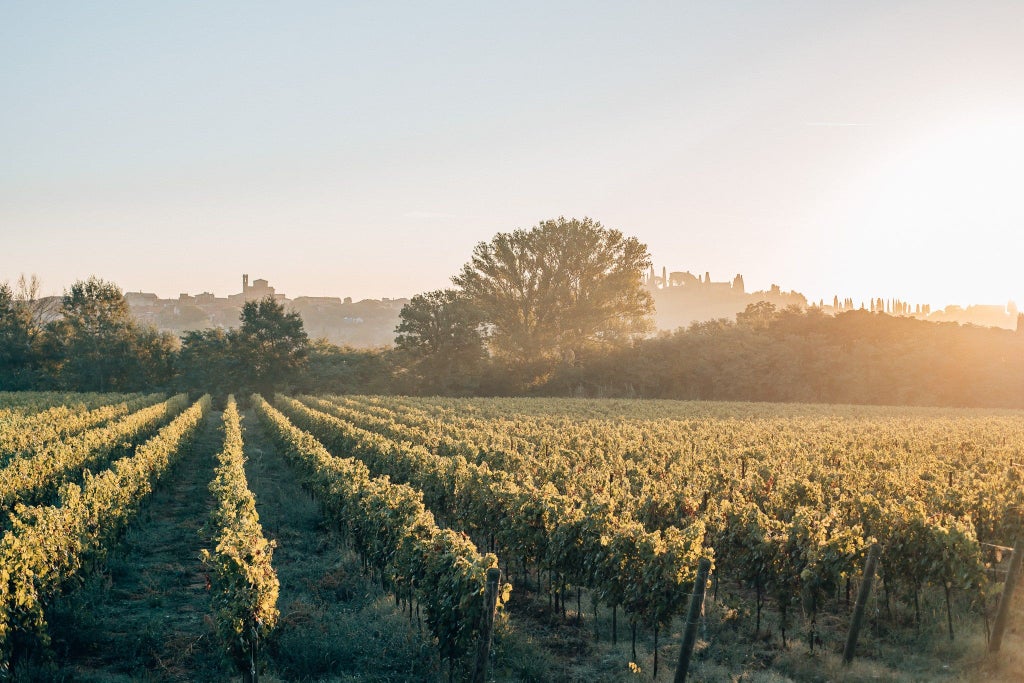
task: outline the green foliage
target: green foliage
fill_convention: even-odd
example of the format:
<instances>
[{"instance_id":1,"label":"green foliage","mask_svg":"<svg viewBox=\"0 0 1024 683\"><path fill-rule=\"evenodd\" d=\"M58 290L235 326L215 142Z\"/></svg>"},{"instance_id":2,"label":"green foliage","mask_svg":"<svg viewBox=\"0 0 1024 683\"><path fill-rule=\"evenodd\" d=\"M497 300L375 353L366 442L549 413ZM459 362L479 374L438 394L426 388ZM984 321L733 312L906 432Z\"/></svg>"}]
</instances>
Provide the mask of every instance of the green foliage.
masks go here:
<instances>
[{"instance_id":1,"label":"green foliage","mask_svg":"<svg viewBox=\"0 0 1024 683\"><path fill-rule=\"evenodd\" d=\"M225 397L229 394L241 390L244 374L241 360L235 352L234 343L234 333L228 333L221 329L187 331L181 338L181 349L176 359L176 383L181 389L193 391L206 390L218 397Z\"/></svg>"},{"instance_id":2,"label":"green foliage","mask_svg":"<svg viewBox=\"0 0 1024 683\"><path fill-rule=\"evenodd\" d=\"M399 368L393 358L393 350L371 349L359 349L334 345L322 339L310 341L306 364L295 380L296 390L305 393L389 393L396 387L391 375Z\"/></svg>"},{"instance_id":3,"label":"green foliage","mask_svg":"<svg viewBox=\"0 0 1024 683\"><path fill-rule=\"evenodd\" d=\"M453 290L438 290L415 296L402 308L395 343L407 360L421 390L434 393L464 393L478 382L482 363L486 356L483 339L480 313L465 296Z\"/></svg>"},{"instance_id":4,"label":"green foliage","mask_svg":"<svg viewBox=\"0 0 1024 683\"><path fill-rule=\"evenodd\" d=\"M254 391L271 394L289 384L305 364L308 348L308 337L303 327L301 316L296 312L285 312L284 307L269 296L261 300L245 302L241 315L241 326L234 335L234 352L244 372L244 386Z\"/></svg>"},{"instance_id":5,"label":"green foliage","mask_svg":"<svg viewBox=\"0 0 1024 683\"><path fill-rule=\"evenodd\" d=\"M545 384L534 391L548 395L607 396L711 400L1024 408L1024 336L1009 330L939 323L854 310L830 317L815 309L774 311L762 302L737 315L737 323L722 320L695 323L688 328L642 340L630 347L592 355L584 368L558 366Z\"/></svg>"},{"instance_id":6,"label":"green foliage","mask_svg":"<svg viewBox=\"0 0 1024 683\"><path fill-rule=\"evenodd\" d=\"M610 552L606 555L619 575L616 579L622 598L621 604L634 619L651 626L661 627L668 626L673 618L684 611L695 580L697 564L701 556L709 554L709 550L703 547L704 526L699 522L683 530L670 526L664 531L647 532L642 525L634 523L622 527L606 537L610 539ZM613 573L606 570L602 574L607 575Z\"/></svg>"},{"instance_id":7,"label":"green foliage","mask_svg":"<svg viewBox=\"0 0 1024 683\"><path fill-rule=\"evenodd\" d=\"M776 306L768 301L761 301L746 305L745 310L736 314L736 322L738 326L756 329L766 329L777 317Z\"/></svg>"},{"instance_id":8,"label":"green foliage","mask_svg":"<svg viewBox=\"0 0 1024 683\"><path fill-rule=\"evenodd\" d=\"M442 657L459 665L477 642L485 572L501 558L507 575L541 575L558 614L566 586L587 588L592 599L623 609L632 624L664 630L686 606L699 557L714 557L715 575L743 614L744 594L731 593L736 580L754 589L757 611L772 610L785 631L805 630L809 647L835 648L835 621L860 580L866 549L876 541L881 548L877 601L886 600L875 619L903 626L907 605L937 607L928 597L944 597L950 636L956 612L982 610L1000 586L984 544L1004 545L1021 532L1020 422L1018 413L787 405L521 399L425 399L361 396L293 399L278 394L275 408L254 396L258 416L301 478L380 583L405 601L418 600ZM134 471L134 459L124 458L79 486L64 485L56 507L18 505L0 545L1 640L7 653L22 653L45 642L47 606L53 595L88 569L124 519L95 501L133 501L140 484L131 477L117 479L119 488L95 488L101 479ZM245 478L238 411L232 399L225 413L225 441L212 491L219 502L210 526L218 539L207 559L213 571L215 624L239 669L251 670L253 633L263 642L276 616L272 546L264 539ZM42 440L31 452L62 455L52 447L121 423L128 402L110 405L114 397L0 394L0 444L7 424L16 431L34 424ZM105 428L88 427L102 412L114 418ZM60 400L77 409L47 409ZM46 472L48 462L24 470Z\"/></svg>"},{"instance_id":9,"label":"green foliage","mask_svg":"<svg viewBox=\"0 0 1024 683\"><path fill-rule=\"evenodd\" d=\"M301 402L278 396L277 403L295 422L315 433L330 449L360 458L373 471L422 490L427 507L445 523L479 538L492 537L500 556L548 572L554 582L587 587L605 604L623 606L634 623L665 624L685 601L697 557L713 555L722 580L736 579L756 590L758 617L766 605L776 609L787 631L804 622L809 642L820 642L816 617L859 581L867 548L876 540L883 549L879 573L886 593L907 595L926 589L977 600L989 593L979 538L1004 544L1021 532L1017 511L1024 502L1018 467L1004 465L1020 457L1020 428L1017 413L998 414L821 406L545 399L424 399L373 397L301 397Z\"/></svg>"},{"instance_id":10,"label":"green foliage","mask_svg":"<svg viewBox=\"0 0 1024 683\"><path fill-rule=\"evenodd\" d=\"M61 318L50 325L49 343L53 348L57 375L64 386L74 387L83 390L104 391L123 388L129 370L134 322L120 289L115 285L94 277L84 281L77 281L64 297L61 309Z\"/></svg>"},{"instance_id":11,"label":"green foliage","mask_svg":"<svg viewBox=\"0 0 1024 683\"><path fill-rule=\"evenodd\" d=\"M422 495L405 485L391 483L387 478L372 478L366 466L357 460L332 456L316 438L291 424L287 418L256 394L252 400L257 413L278 446L301 471L305 482L325 507L328 514L370 564L393 583L398 594L415 597L426 610L429 630L437 640L442 657L453 662L463 659L477 641L484 607L486 570L497 565L497 559L493 554L481 555L468 539L453 531L438 528L432 515L423 506ZM502 592L506 597L510 586Z\"/></svg>"},{"instance_id":12,"label":"green foliage","mask_svg":"<svg viewBox=\"0 0 1024 683\"><path fill-rule=\"evenodd\" d=\"M22 504L14 506L12 526L0 539L0 673L9 668L13 654L23 654L36 646L48 646L44 608L55 594L81 571L102 558L105 548L117 535L137 509L141 500L151 492L155 482L168 468L191 438L210 405L210 398L206 396L185 411L150 440L138 447L133 455L120 459L98 474L84 473L82 485L68 484L61 488L58 505L29 507Z\"/></svg>"},{"instance_id":13,"label":"green foliage","mask_svg":"<svg viewBox=\"0 0 1024 683\"><path fill-rule=\"evenodd\" d=\"M12 420L0 425L0 465L15 455L24 456L33 454L54 440L70 436L158 402L164 397L160 394L116 396L121 401L99 406L90 410L83 402L72 405L57 405L20 420Z\"/></svg>"},{"instance_id":14,"label":"green foliage","mask_svg":"<svg viewBox=\"0 0 1024 683\"><path fill-rule=\"evenodd\" d=\"M91 276L88 280L75 282L70 291L64 295L59 318L48 325L44 346L49 371L62 386L83 391L122 391L165 384L172 378L173 357L177 350L177 342L172 335L140 326L132 316L120 289L112 283Z\"/></svg>"},{"instance_id":15,"label":"green foliage","mask_svg":"<svg viewBox=\"0 0 1024 683\"><path fill-rule=\"evenodd\" d=\"M595 244L632 253L639 264L639 247L632 238L602 239L614 233L590 222L559 219L530 230L500 235L483 245L455 279L463 290L432 292L415 297L405 309L395 349L340 348L323 341L308 343L298 314L284 312L276 302L249 302L239 330L187 331L180 341L131 320L116 286L94 278L74 284L57 311L47 311L30 284L0 285L0 389L44 389L144 391L173 386L196 393L214 391L219 401L229 393L283 390L316 393L363 393L590 396L1024 408L1024 335L1006 330L930 322L857 310L827 317L818 309L776 309L766 301L753 304L731 320L696 322L687 329L640 338L641 319L593 306L602 289L587 290L582 284L604 260L557 259L551 255ZM610 316L599 332L588 322L600 309ZM477 338L483 332L490 355L481 356ZM641 289L632 302L649 314Z\"/></svg>"},{"instance_id":16,"label":"green foliage","mask_svg":"<svg viewBox=\"0 0 1024 683\"><path fill-rule=\"evenodd\" d=\"M0 417L7 421L12 415L23 416L34 415L47 410L64 407L80 410L92 410L122 400L130 400L139 394L48 391L1 391L0 396Z\"/></svg>"},{"instance_id":17,"label":"green foliage","mask_svg":"<svg viewBox=\"0 0 1024 683\"><path fill-rule=\"evenodd\" d=\"M641 285L641 276L651 263L645 244L590 219L559 219L542 222L533 229L496 234L490 242L476 245L471 259L452 280L480 313L489 330L488 339L492 352L520 364L577 357L592 345L618 344L651 328L652 298Z\"/></svg>"},{"instance_id":18,"label":"green foliage","mask_svg":"<svg viewBox=\"0 0 1024 683\"><path fill-rule=\"evenodd\" d=\"M699 521L680 529L673 526L651 532L635 521L609 514L608 500L602 496L564 495L551 481L537 486L522 471L494 469L467 462L461 454L451 457L431 453L423 444L429 439L422 430L408 427L393 419L378 418L310 397L300 402L279 395L276 402L290 418L322 439L329 448L352 455L367 463L372 471L421 490L428 508L447 522L471 534L493 534L504 557L515 557L597 590L604 599L623 605L635 620L651 624L666 624L683 605L683 586L692 582L698 557L714 555L703 543L706 527Z\"/></svg>"},{"instance_id":19,"label":"green foliage","mask_svg":"<svg viewBox=\"0 0 1024 683\"><path fill-rule=\"evenodd\" d=\"M0 507L11 509L15 503L33 503L45 501L69 473L76 473L85 467L93 467L103 464L121 449L144 437L182 411L188 404L187 395L180 394L164 402L141 409L106 426L94 428L64 440L52 440L37 451L14 458L0 470Z\"/></svg>"},{"instance_id":20,"label":"green foliage","mask_svg":"<svg viewBox=\"0 0 1024 683\"><path fill-rule=\"evenodd\" d=\"M133 333L131 356L133 371L125 386L139 391L170 385L175 375L175 365L181 342L171 333L158 331L155 327L137 325Z\"/></svg>"},{"instance_id":21,"label":"green foliage","mask_svg":"<svg viewBox=\"0 0 1024 683\"><path fill-rule=\"evenodd\" d=\"M264 537L255 505L255 499L246 482L241 426L235 399L230 396L224 414L224 448L217 456L218 464L215 476L209 487L217 503L211 515L212 536L216 543L214 551L202 550L203 559L212 570L212 601L217 632L236 668L245 675L259 671L260 646L272 632L280 615L276 605L280 583L271 563L274 543Z\"/></svg>"},{"instance_id":22,"label":"green foliage","mask_svg":"<svg viewBox=\"0 0 1024 683\"><path fill-rule=\"evenodd\" d=\"M24 302L17 299L11 287L5 283L0 283L0 391L22 390L34 388L39 380L38 355L31 312Z\"/></svg>"},{"instance_id":23,"label":"green foliage","mask_svg":"<svg viewBox=\"0 0 1024 683\"><path fill-rule=\"evenodd\" d=\"M213 392L221 399L232 393L257 391L270 392L300 383L304 375L310 347L300 314L287 311L270 296L261 300L247 302L242 308L240 328L226 331L219 329L190 331L183 334L181 351L176 358L177 384L184 389Z\"/></svg>"}]
</instances>

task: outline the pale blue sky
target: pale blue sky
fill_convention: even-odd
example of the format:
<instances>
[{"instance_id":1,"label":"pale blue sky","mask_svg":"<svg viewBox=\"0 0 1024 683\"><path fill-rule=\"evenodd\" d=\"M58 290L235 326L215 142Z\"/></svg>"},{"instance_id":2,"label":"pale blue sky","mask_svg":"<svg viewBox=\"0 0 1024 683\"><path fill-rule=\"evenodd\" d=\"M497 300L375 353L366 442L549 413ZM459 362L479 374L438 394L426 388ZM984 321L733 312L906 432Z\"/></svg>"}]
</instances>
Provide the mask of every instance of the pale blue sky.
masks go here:
<instances>
[{"instance_id":1,"label":"pale blue sky","mask_svg":"<svg viewBox=\"0 0 1024 683\"><path fill-rule=\"evenodd\" d=\"M931 304L1024 301L1024 199L1024 2L933 2L463 3L1 2L0 14L0 281L35 272L53 293L90 274L168 297L183 291L236 292L241 272L268 279L286 294L395 297L444 286L480 240L557 215L593 217L647 242L659 267L710 273L719 281L743 272L749 289L778 284L817 297L901 297Z\"/></svg>"}]
</instances>

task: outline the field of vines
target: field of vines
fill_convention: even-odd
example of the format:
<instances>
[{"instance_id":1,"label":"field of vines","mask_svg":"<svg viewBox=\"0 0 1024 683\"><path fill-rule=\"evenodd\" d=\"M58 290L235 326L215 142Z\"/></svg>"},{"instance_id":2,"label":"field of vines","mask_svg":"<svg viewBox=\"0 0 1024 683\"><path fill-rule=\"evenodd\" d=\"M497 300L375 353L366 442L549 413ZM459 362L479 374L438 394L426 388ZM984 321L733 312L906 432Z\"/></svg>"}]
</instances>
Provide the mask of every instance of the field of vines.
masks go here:
<instances>
[{"instance_id":1,"label":"field of vines","mask_svg":"<svg viewBox=\"0 0 1024 683\"><path fill-rule=\"evenodd\" d=\"M0 679L27 680L453 680L683 680L779 681L792 680L1021 680L1024 620L1022 599L1005 600L1020 572L1012 550L1024 536L1024 412L811 405L564 399L476 399L291 395L230 397L216 406L209 396L7 393L0 403ZM155 632L131 653L106 653L123 616L112 597L153 545L182 559L177 587L146 575L150 593L134 615ZM174 635L160 635L160 590L181 599ZM160 518L195 531L180 541L152 541ZM711 572L698 584L698 568L707 561Z\"/></svg>"}]
</instances>

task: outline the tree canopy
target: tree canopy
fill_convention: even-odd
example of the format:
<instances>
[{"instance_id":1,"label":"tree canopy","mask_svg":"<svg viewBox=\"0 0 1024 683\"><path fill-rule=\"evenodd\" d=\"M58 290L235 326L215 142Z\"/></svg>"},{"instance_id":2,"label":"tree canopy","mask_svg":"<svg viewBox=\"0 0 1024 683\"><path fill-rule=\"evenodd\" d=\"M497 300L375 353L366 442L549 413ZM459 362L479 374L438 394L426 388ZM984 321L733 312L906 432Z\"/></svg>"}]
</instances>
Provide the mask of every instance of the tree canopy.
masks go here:
<instances>
[{"instance_id":1,"label":"tree canopy","mask_svg":"<svg viewBox=\"0 0 1024 683\"><path fill-rule=\"evenodd\" d=\"M651 261L645 244L590 219L559 218L543 222L531 229L499 234L475 247L471 259L452 280L479 312L486 326L488 346L495 355L519 363L577 359L587 348L616 346L652 328L653 301L640 282Z\"/></svg>"},{"instance_id":2,"label":"tree canopy","mask_svg":"<svg viewBox=\"0 0 1024 683\"><path fill-rule=\"evenodd\" d=\"M232 330L213 329L188 331L182 337L182 348L177 358L177 383L181 388L210 393L222 398L231 393L245 395L254 391L269 395L290 388L299 382L308 358L310 345L301 316L296 312L286 312L284 306L270 297L244 303L240 316L241 327Z\"/></svg>"},{"instance_id":3,"label":"tree canopy","mask_svg":"<svg viewBox=\"0 0 1024 683\"><path fill-rule=\"evenodd\" d=\"M443 393L453 390L471 389L481 363L486 356L481 329L480 313L470 300L460 292L447 289L416 295L402 308L395 342L398 349L408 360L418 385L430 384L435 391Z\"/></svg>"},{"instance_id":4,"label":"tree canopy","mask_svg":"<svg viewBox=\"0 0 1024 683\"><path fill-rule=\"evenodd\" d=\"M142 325L126 314L123 297L116 285L94 278L74 284L55 310L28 284L0 285L0 390L150 391L177 388L217 394L260 392L361 393L615 396L690 399L830 402L1024 408L1024 321L1016 331L927 321L861 310L829 315L819 309L777 308L766 302L754 303L733 320L714 320L620 345L609 342L621 333L613 330L584 345L584 362L551 362L575 354L569 332L552 336L560 345L534 363L518 363L493 349L500 340L494 325L464 290L429 292L414 298L403 312L396 349L351 349L307 340L301 318L272 299L247 303L239 328L187 331L180 340Z\"/></svg>"},{"instance_id":5,"label":"tree canopy","mask_svg":"<svg viewBox=\"0 0 1024 683\"><path fill-rule=\"evenodd\" d=\"M294 311L286 312L283 305L268 296L262 299L245 303L240 316L241 326L234 334L237 357L243 368L249 387L266 395L271 395L301 369L306 362L309 343L300 314Z\"/></svg>"},{"instance_id":6,"label":"tree canopy","mask_svg":"<svg viewBox=\"0 0 1024 683\"><path fill-rule=\"evenodd\" d=\"M177 384L181 388L199 393L208 392L220 399L232 393L242 394L243 367L235 356L233 347L235 333L216 328L210 329L188 331L181 336L182 347L177 359Z\"/></svg>"},{"instance_id":7,"label":"tree canopy","mask_svg":"<svg viewBox=\"0 0 1024 683\"><path fill-rule=\"evenodd\" d=\"M172 377L174 356L178 345L173 335L139 325L131 313L119 287L113 283L92 276L88 280L77 281L63 297L58 319L48 325L46 360L52 365L51 372L61 386L86 391L125 391L167 382Z\"/></svg>"},{"instance_id":8,"label":"tree canopy","mask_svg":"<svg viewBox=\"0 0 1024 683\"><path fill-rule=\"evenodd\" d=\"M33 340L31 313L25 303L17 298L10 286L5 283L0 283L0 391L17 390L31 388L37 377L36 367L37 363Z\"/></svg>"}]
</instances>

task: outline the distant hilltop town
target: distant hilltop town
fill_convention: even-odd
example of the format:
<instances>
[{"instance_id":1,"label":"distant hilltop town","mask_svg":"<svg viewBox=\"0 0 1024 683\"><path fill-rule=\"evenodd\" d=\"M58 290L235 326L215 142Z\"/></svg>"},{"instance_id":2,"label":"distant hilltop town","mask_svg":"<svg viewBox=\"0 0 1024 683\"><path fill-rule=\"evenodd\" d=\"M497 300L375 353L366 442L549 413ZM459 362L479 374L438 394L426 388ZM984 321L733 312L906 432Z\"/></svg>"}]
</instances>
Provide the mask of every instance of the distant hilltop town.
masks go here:
<instances>
[{"instance_id":1,"label":"distant hilltop town","mask_svg":"<svg viewBox=\"0 0 1024 683\"><path fill-rule=\"evenodd\" d=\"M841 299L836 295L830 303L823 300L809 303L804 295L794 291L783 292L778 285L771 285L770 289L746 293L742 274L738 274L730 281L714 282L708 272L702 276L680 271L668 272L663 266L660 277L652 266L644 281L654 298L656 328L669 330L688 326L694 322L723 318L733 319L750 304L766 300L780 309L791 306L820 308L827 316L854 310L864 310L898 316L912 317L937 322L949 322L1015 329L1018 325L1018 308L1012 301L1005 305L973 305L965 308L953 305L933 312L929 304L912 304L897 298L874 298L859 304L850 298Z\"/></svg>"},{"instance_id":2,"label":"distant hilltop town","mask_svg":"<svg viewBox=\"0 0 1024 683\"><path fill-rule=\"evenodd\" d=\"M655 305L655 324L658 329L671 330L681 327L686 327L695 322L723 318L735 319L736 313L742 312L747 305L761 301L768 301L780 309L790 306L807 307L808 303L805 296L795 291L783 292L779 286L773 284L770 289L747 293L742 275L738 274L730 281L714 282L708 272L702 276L680 271L669 272L663 267L659 277L652 266L644 283L651 292Z\"/></svg>"},{"instance_id":3,"label":"distant hilltop town","mask_svg":"<svg viewBox=\"0 0 1024 683\"><path fill-rule=\"evenodd\" d=\"M274 289L266 279L255 279L250 283L248 274L242 274L242 292L222 297L206 292L194 295L183 293L174 299L162 299L153 293L127 292L125 298L134 315L141 321L178 334L190 330L220 327L229 328L238 326L242 306L247 302L270 297L301 314L307 332L311 338L325 338L335 344L359 347L373 347L392 344L400 310L409 299L370 299L353 302L352 298L301 296L291 300Z\"/></svg>"},{"instance_id":4,"label":"distant hilltop town","mask_svg":"<svg viewBox=\"0 0 1024 683\"><path fill-rule=\"evenodd\" d=\"M206 292L194 295L183 293L174 299L161 299L154 293L129 292L124 295L133 313L140 321L177 334L196 329L237 327L243 303L269 296L301 314L310 338L325 338L332 343L364 348L392 345L401 309L409 299L370 299L354 302L351 298L302 296L291 299L275 290L266 279L249 280L249 275L242 275L241 292L222 297ZM655 326L662 330L673 330L696 322L722 318L733 319L750 304L766 301L781 309L791 306L802 308L818 307L828 316L858 309L943 322L955 322L1014 329L1017 324L1017 306L1011 303L1006 306L950 306L934 313L928 305L911 304L896 298L879 298L861 302L834 297L831 303L810 301L800 292L783 290L774 284L767 290L747 292L742 275L738 274L731 280L713 282L709 272L697 276L688 271L668 271L663 267L659 276L653 267L643 279L655 302Z\"/></svg>"}]
</instances>

